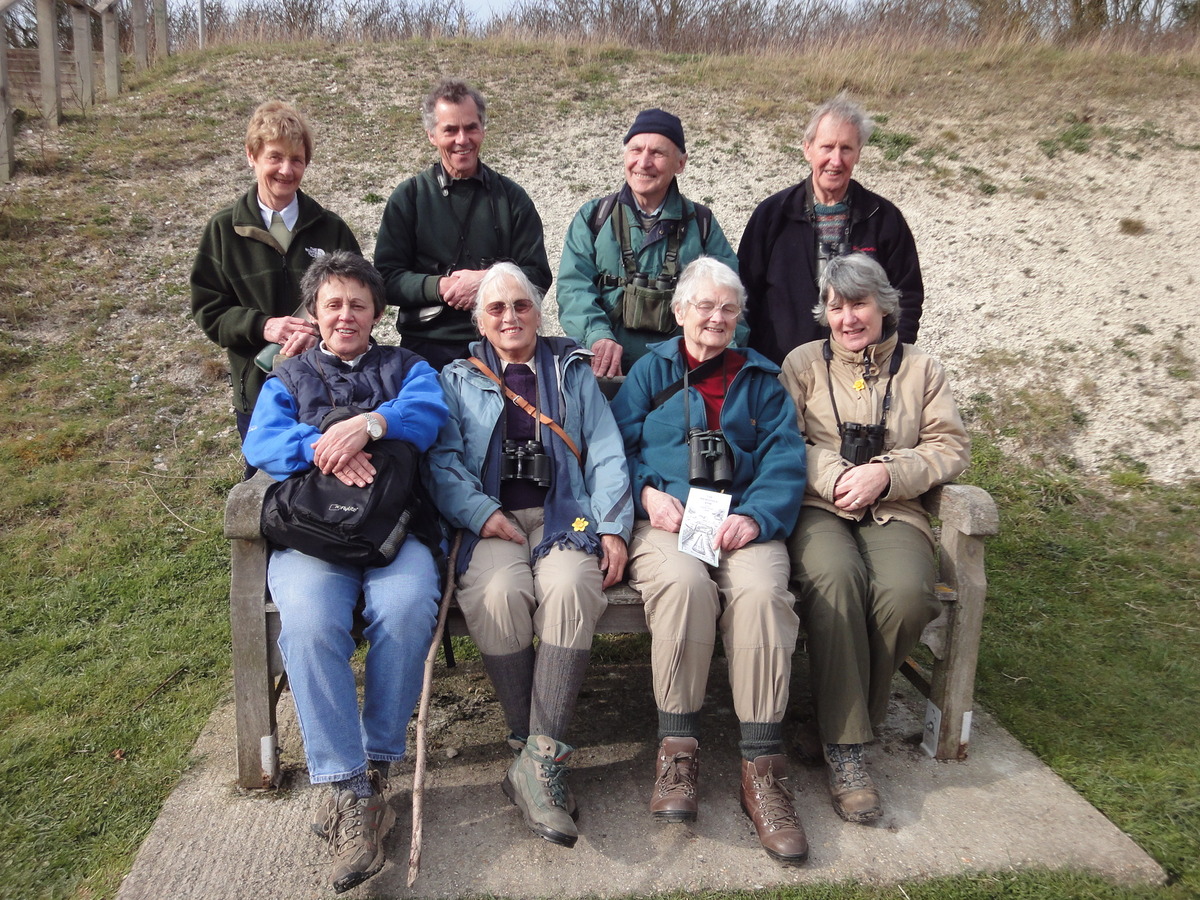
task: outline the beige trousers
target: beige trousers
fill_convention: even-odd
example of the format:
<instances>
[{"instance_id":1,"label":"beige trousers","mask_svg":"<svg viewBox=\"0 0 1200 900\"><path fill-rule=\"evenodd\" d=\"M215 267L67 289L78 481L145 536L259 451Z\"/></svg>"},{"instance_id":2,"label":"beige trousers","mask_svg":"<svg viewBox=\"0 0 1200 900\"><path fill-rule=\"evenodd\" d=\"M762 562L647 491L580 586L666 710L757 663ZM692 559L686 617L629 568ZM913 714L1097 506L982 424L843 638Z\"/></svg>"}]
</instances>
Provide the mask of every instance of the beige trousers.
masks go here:
<instances>
[{"instance_id":1,"label":"beige trousers","mask_svg":"<svg viewBox=\"0 0 1200 900\"><path fill-rule=\"evenodd\" d=\"M725 648L736 715L741 722L769 723L782 721L788 701L792 654L797 640L799 621L793 608L795 601L788 589L789 561L783 541L753 543L724 556L716 569L677 549L679 535L656 529L643 519L635 524L629 560L629 583L643 595L647 624L652 635L652 668L656 705L666 713L688 713L698 711L702 705L718 628Z\"/></svg>"},{"instance_id":2,"label":"beige trousers","mask_svg":"<svg viewBox=\"0 0 1200 900\"><path fill-rule=\"evenodd\" d=\"M480 539L466 571L460 578L456 597L473 641L483 654L500 656L517 652L531 645L535 633L545 643L569 649L590 649L596 624L606 607L598 558L575 549L553 548L531 567L530 552L542 541L544 510L533 508L504 514L526 539L525 545L497 538Z\"/></svg>"}]
</instances>

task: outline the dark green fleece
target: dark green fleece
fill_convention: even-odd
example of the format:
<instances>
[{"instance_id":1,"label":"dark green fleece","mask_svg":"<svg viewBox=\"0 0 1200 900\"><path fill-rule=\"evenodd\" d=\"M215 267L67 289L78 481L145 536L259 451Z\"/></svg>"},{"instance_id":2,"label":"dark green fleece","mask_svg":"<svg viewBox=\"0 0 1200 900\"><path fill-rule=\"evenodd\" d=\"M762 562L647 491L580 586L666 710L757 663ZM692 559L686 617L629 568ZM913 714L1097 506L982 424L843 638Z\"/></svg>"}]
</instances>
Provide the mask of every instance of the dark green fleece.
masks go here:
<instances>
[{"instance_id":1,"label":"dark green fleece","mask_svg":"<svg viewBox=\"0 0 1200 900\"><path fill-rule=\"evenodd\" d=\"M191 274L191 309L194 320L211 340L226 349L229 361L234 405L238 411L250 414L266 376L253 362L253 357L267 345L262 333L268 318L294 315L300 305L299 281L310 263L323 253L341 250L362 253L358 242L344 221L298 190L299 214L287 254L263 226L256 186L231 205L216 214L205 228Z\"/></svg>"},{"instance_id":2,"label":"dark green fleece","mask_svg":"<svg viewBox=\"0 0 1200 900\"><path fill-rule=\"evenodd\" d=\"M433 340L468 343L478 337L469 312L442 305L437 293L437 279L453 271L482 269L498 261L511 261L521 268L536 287L545 292L553 281L545 249L542 222L530 198L520 186L481 163L478 177L447 181L445 194L438 178L439 164L401 183L392 194L383 214L373 258L387 285L388 304L400 307L397 328L402 333ZM424 323L414 318L421 307L440 307L440 313Z\"/></svg>"}]
</instances>

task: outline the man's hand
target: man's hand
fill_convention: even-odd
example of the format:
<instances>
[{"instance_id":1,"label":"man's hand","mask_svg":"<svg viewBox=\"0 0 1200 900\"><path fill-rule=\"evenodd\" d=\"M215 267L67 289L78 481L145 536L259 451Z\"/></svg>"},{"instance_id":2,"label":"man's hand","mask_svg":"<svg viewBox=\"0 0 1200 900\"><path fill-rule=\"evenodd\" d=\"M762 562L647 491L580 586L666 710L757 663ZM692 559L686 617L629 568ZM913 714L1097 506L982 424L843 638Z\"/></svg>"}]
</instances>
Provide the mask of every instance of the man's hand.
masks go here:
<instances>
[{"instance_id":1,"label":"man's hand","mask_svg":"<svg viewBox=\"0 0 1200 900\"><path fill-rule=\"evenodd\" d=\"M757 538L760 532L759 526L753 518L742 515L730 515L723 522L714 537L714 546L725 552L729 552L739 549Z\"/></svg>"},{"instance_id":2,"label":"man's hand","mask_svg":"<svg viewBox=\"0 0 1200 900\"><path fill-rule=\"evenodd\" d=\"M506 517L502 511L498 509L492 513L482 526L480 533L481 538L499 538L519 544L526 543L525 539Z\"/></svg>"},{"instance_id":3,"label":"man's hand","mask_svg":"<svg viewBox=\"0 0 1200 900\"><path fill-rule=\"evenodd\" d=\"M474 307L479 284L487 270L459 270L439 279L439 292L443 301L452 308L463 310L469 310Z\"/></svg>"},{"instance_id":4,"label":"man's hand","mask_svg":"<svg viewBox=\"0 0 1200 900\"><path fill-rule=\"evenodd\" d=\"M678 533L681 525L684 512L684 505L672 495L647 485L643 488L641 498L642 506L646 511L652 526L670 533Z\"/></svg>"},{"instance_id":5,"label":"man's hand","mask_svg":"<svg viewBox=\"0 0 1200 900\"><path fill-rule=\"evenodd\" d=\"M868 463L847 469L837 480L834 487L834 504L840 509L850 511L868 507L887 491L890 485L890 476L885 465L881 463Z\"/></svg>"},{"instance_id":6,"label":"man's hand","mask_svg":"<svg viewBox=\"0 0 1200 900\"><path fill-rule=\"evenodd\" d=\"M603 555L600 561L600 570L604 575L603 588L608 588L622 580L628 557L628 551L624 540L619 535L605 534L600 536Z\"/></svg>"},{"instance_id":7,"label":"man's hand","mask_svg":"<svg viewBox=\"0 0 1200 900\"><path fill-rule=\"evenodd\" d=\"M594 374L598 377L609 377L621 375L621 361L623 353L623 347L615 340L602 338L594 342L591 348L593 353L592 366Z\"/></svg>"}]
</instances>

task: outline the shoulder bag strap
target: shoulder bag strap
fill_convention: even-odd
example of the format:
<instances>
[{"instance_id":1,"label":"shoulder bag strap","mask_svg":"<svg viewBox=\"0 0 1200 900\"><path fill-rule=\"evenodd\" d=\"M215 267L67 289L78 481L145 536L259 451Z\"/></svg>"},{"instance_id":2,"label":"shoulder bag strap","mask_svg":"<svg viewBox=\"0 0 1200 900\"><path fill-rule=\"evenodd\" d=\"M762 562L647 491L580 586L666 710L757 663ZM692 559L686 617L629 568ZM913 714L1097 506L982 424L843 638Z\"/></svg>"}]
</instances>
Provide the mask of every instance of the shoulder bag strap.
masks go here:
<instances>
[{"instance_id":1,"label":"shoulder bag strap","mask_svg":"<svg viewBox=\"0 0 1200 900\"><path fill-rule=\"evenodd\" d=\"M510 389L503 382L483 361L476 357L470 357L468 361L476 367L481 373L500 386L505 395L530 416L548 427L561 438L574 455L582 467L583 463L581 454L574 442L561 426L550 417L543 413L521 396Z\"/></svg>"}]
</instances>

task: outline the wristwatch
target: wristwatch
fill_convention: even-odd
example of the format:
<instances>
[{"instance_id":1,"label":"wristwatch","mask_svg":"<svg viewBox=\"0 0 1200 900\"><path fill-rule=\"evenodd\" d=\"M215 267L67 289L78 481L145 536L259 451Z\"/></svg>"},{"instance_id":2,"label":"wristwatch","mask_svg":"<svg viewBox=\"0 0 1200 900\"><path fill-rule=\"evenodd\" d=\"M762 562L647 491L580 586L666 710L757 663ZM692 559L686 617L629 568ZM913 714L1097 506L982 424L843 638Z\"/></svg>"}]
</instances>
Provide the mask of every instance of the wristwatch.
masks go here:
<instances>
[{"instance_id":1,"label":"wristwatch","mask_svg":"<svg viewBox=\"0 0 1200 900\"><path fill-rule=\"evenodd\" d=\"M366 422L366 428L368 435L371 440L378 440L382 438L384 433L383 424L375 414L371 413L364 413L363 415Z\"/></svg>"}]
</instances>

